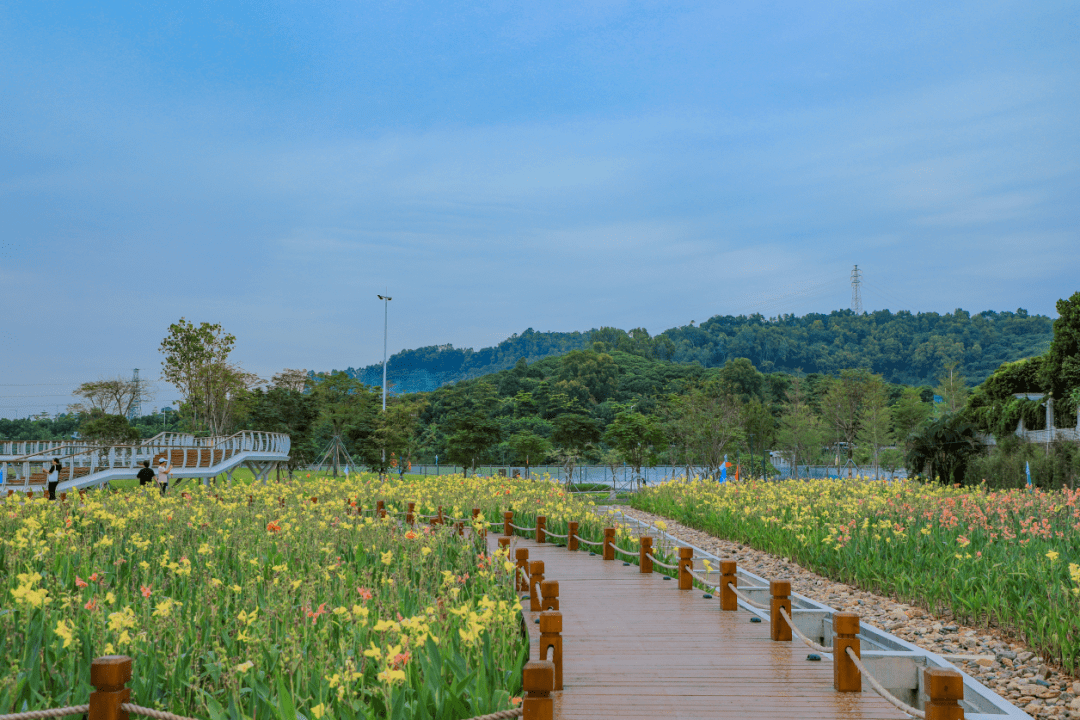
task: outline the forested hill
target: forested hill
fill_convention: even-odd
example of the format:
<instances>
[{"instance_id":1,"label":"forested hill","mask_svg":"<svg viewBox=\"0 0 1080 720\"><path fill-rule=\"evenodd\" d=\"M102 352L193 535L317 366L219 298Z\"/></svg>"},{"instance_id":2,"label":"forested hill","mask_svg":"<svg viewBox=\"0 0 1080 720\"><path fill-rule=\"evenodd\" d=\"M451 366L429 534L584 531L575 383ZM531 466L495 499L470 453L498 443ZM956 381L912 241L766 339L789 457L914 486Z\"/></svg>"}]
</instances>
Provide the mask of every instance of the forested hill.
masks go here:
<instances>
[{"instance_id":1,"label":"forested hill","mask_svg":"<svg viewBox=\"0 0 1080 720\"><path fill-rule=\"evenodd\" d=\"M762 316L716 316L699 325L676 327L652 337L641 327L628 332L614 328L569 333L525 331L492 347L478 350L433 346L400 352L389 358L388 377L396 393L432 390L441 385L506 369L522 358L532 361L601 343L605 349L618 350L650 358L719 368L729 359L746 357L763 373L779 371L834 374L845 368L868 368L893 383L934 385L944 366L955 362L972 385L980 383L1003 363L1044 353L1052 337L1052 319L1041 315L1029 315L1023 308L1015 312L986 311L973 315L960 309L947 314L880 311L858 315L848 310L766 319ZM346 372L372 385L381 385L381 363L356 370L350 367Z\"/></svg>"}]
</instances>

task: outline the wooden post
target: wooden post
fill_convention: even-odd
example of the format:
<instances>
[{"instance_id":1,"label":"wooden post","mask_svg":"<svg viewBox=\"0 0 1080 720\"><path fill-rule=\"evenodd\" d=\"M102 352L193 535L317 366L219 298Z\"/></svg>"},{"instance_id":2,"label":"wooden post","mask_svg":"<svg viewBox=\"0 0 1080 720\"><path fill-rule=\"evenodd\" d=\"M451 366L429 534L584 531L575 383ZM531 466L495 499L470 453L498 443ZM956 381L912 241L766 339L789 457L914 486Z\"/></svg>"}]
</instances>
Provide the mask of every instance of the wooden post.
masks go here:
<instances>
[{"instance_id":1,"label":"wooden post","mask_svg":"<svg viewBox=\"0 0 1080 720\"><path fill-rule=\"evenodd\" d=\"M507 537L512 536L513 532L511 525L514 515L513 511L505 511L503 514L503 535Z\"/></svg>"},{"instance_id":2,"label":"wooden post","mask_svg":"<svg viewBox=\"0 0 1080 720\"><path fill-rule=\"evenodd\" d=\"M679 547L678 570L678 586L680 590L687 590L692 589L692 577L689 572L693 562L693 548Z\"/></svg>"},{"instance_id":3,"label":"wooden post","mask_svg":"<svg viewBox=\"0 0 1080 720\"><path fill-rule=\"evenodd\" d=\"M473 507L471 516L474 520L479 516L481 512L479 508L474 508Z\"/></svg>"},{"instance_id":4,"label":"wooden post","mask_svg":"<svg viewBox=\"0 0 1080 720\"><path fill-rule=\"evenodd\" d=\"M376 504L377 517L381 519L386 517L385 502L384 500L378 500Z\"/></svg>"},{"instance_id":5,"label":"wooden post","mask_svg":"<svg viewBox=\"0 0 1080 720\"><path fill-rule=\"evenodd\" d=\"M545 570L544 561L538 560L530 561L529 572L530 611L537 612L542 610L539 593L539 586L544 580L544 572Z\"/></svg>"},{"instance_id":6,"label":"wooden post","mask_svg":"<svg viewBox=\"0 0 1080 720\"><path fill-rule=\"evenodd\" d=\"M792 610L790 598L790 580L772 580L770 584L771 601L770 606L770 621L771 639L775 641L792 641L791 629L787 622L780 616L780 609L784 607L790 618Z\"/></svg>"},{"instance_id":7,"label":"wooden post","mask_svg":"<svg viewBox=\"0 0 1080 720\"><path fill-rule=\"evenodd\" d=\"M834 689L839 692L862 692L862 676L859 670L847 655L846 648L851 647L856 656L861 658L861 650L860 641L857 636L859 631L860 619L858 614L849 612L836 612L832 617L834 636L833 642L834 670Z\"/></svg>"},{"instance_id":8,"label":"wooden post","mask_svg":"<svg viewBox=\"0 0 1080 720\"><path fill-rule=\"evenodd\" d=\"M503 536L498 538L498 546L501 551L505 550L508 557L511 538Z\"/></svg>"},{"instance_id":9,"label":"wooden post","mask_svg":"<svg viewBox=\"0 0 1080 720\"><path fill-rule=\"evenodd\" d=\"M318 500L319 499L315 496L311 496L310 500L313 504L317 504Z\"/></svg>"},{"instance_id":10,"label":"wooden post","mask_svg":"<svg viewBox=\"0 0 1080 720\"><path fill-rule=\"evenodd\" d=\"M62 502L66 502L66 498L67 494L66 492L61 492L59 496L60 501Z\"/></svg>"},{"instance_id":11,"label":"wooden post","mask_svg":"<svg viewBox=\"0 0 1080 720\"><path fill-rule=\"evenodd\" d=\"M614 560L615 552L614 553L615 528L604 528L603 553L603 560Z\"/></svg>"},{"instance_id":12,"label":"wooden post","mask_svg":"<svg viewBox=\"0 0 1080 720\"><path fill-rule=\"evenodd\" d=\"M738 599L731 586L737 587L737 564L735 560L727 559L722 559L720 564L721 574L720 584L721 588L721 609L724 611L736 611L738 608Z\"/></svg>"},{"instance_id":13,"label":"wooden post","mask_svg":"<svg viewBox=\"0 0 1080 720\"><path fill-rule=\"evenodd\" d=\"M959 705L959 701L963 699L964 692L962 675L956 669L934 668L927 668L924 672L924 687L930 699L925 708L926 720L963 720L965 716L963 708Z\"/></svg>"},{"instance_id":14,"label":"wooden post","mask_svg":"<svg viewBox=\"0 0 1080 720\"><path fill-rule=\"evenodd\" d=\"M539 618L541 635L539 643L539 659L548 661L548 649L552 650L550 660L553 664L555 669L554 684L554 690L559 691L563 690L563 663L562 652L563 648L561 635L562 629L562 616L559 610L546 610L541 613Z\"/></svg>"},{"instance_id":15,"label":"wooden post","mask_svg":"<svg viewBox=\"0 0 1080 720\"><path fill-rule=\"evenodd\" d=\"M415 521L415 507L416 503L413 501L409 501L411 502L407 502L406 523L410 525L413 525Z\"/></svg>"},{"instance_id":16,"label":"wooden post","mask_svg":"<svg viewBox=\"0 0 1080 720\"><path fill-rule=\"evenodd\" d=\"M129 714L121 709L120 705L130 701L130 689L125 686L132 679L132 659L127 656L114 655L95 658L92 662L91 671L91 684L96 689L89 697L89 720L128 720Z\"/></svg>"},{"instance_id":17,"label":"wooden post","mask_svg":"<svg viewBox=\"0 0 1080 720\"><path fill-rule=\"evenodd\" d=\"M463 536L464 523L460 521L454 523L454 527L457 535L459 536Z\"/></svg>"},{"instance_id":18,"label":"wooden post","mask_svg":"<svg viewBox=\"0 0 1080 720\"><path fill-rule=\"evenodd\" d=\"M438 506L437 521L439 525L445 524L444 516L443 511L443 506Z\"/></svg>"},{"instance_id":19,"label":"wooden post","mask_svg":"<svg viewBox=\"0 0 1080 720\"><path fill-rule=\"evenodd\" d=\"M249 494L248 497L248 505L249 507L253 505L254 500L253 499L253 495Z\"/></svg>"},{"instance_id":20,"label":"wooden post","mask_svg":"<svg viewBox=\"0 0 1080 720\"><path fill-rule=\"evenodd\" d=\"M556 580L545 580L540 583L541 607L541 612L551 610L557 611L560 610L558 597L559 593L559 582Z\"/></svg>"},{"instance_id":21,"label":"wooden post","mask_svg":"<svg viewBox=\"0 0 1080 720\"><path fill-rule=\"evenodd\" d=\"M546 516L538 516L536 518L536 527L535 538L537 543L545 543Z\"/></svg>"},{"instance_id":22,"label":"wooden post","mask_svg":"<svg viewBox=\"0 0 1080 720\"><path fill-rule=\"evenodd\" d=\"M529 661L523 669L523 688L525 695L522 704L522 720L553 720L553 700L550 695L554 688L555 678L555 665L549 661Z\"/></svg>"},{"instance_id":23,"label":"wooden post","mask_svg":"<svg viewBox=\"0 0 1080 720\"><path fill-rule=\"evenodd\" d=\"M7 494L8 498L9 497L15 494L15 491L11 489L8 489Z\"/></svg>"},{"instance_id":24,"label":"wooden post","mask_svg":"<svg viewBox=\"0 0 1080 720\"><path fill-rule=\"evenodd\" d=\"M577 551L579 548L579 542L577 533L579 525L578 521L572 521L568 523L568 542L567 549L573 551Z\"/></svg>"},{"instance_id":25,"label":"wooden post","mask_svg":"<svg viewBox=\"0 0 1080 720\"><path fill-rule=\"evenodd\" d=\"M515 552L516 568L516 591L520 592L528 590L528 582L523 571L527 568L529 551L527 547L518 547Z\"/></svg>"},{"instance_id":26,"label":"wooden post","mask_svg":"<svg viewBox=\"0 0 1080 720\"><path fill-rule=\"evenodd\" d=\"M653 573L653 562L651 557L653 538L650 536L641 536L639 539L640 544L639 553L639 563L640 573Z\"/></svg>"}]
</instances>

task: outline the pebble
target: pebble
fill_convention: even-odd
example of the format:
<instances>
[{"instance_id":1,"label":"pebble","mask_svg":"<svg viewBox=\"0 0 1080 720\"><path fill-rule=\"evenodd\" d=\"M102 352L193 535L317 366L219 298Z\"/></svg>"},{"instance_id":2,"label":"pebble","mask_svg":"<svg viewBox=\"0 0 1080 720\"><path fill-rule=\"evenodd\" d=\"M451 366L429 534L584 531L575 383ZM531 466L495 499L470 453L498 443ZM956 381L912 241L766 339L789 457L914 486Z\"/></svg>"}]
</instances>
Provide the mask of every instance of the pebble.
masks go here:
<instances>
[{"instance_id":1,"label":"pebble","mask_svg":"<svg viewBox=\"0 0 1080 720\"><path fill-rule=\"evenodd\" d=\"M647 522L662 520L667 526L666 533L720 557L736 559L740 567L764 578L789 577L794 591L838 610L854 611L860 614L862 622L886 631L921 648L944 656L959 655L973 658L950 660L954 665L1033 717L1053 717L1062 720L1080 720L1080 678L1069 675L1012 637L993 628L974 628L959 625L948 616L936 616L926 609L867 592L816 574L783 557L776 556L684 526L667 518L621 506L619 510L628 516Z\"/></svg>"}]
</instances>

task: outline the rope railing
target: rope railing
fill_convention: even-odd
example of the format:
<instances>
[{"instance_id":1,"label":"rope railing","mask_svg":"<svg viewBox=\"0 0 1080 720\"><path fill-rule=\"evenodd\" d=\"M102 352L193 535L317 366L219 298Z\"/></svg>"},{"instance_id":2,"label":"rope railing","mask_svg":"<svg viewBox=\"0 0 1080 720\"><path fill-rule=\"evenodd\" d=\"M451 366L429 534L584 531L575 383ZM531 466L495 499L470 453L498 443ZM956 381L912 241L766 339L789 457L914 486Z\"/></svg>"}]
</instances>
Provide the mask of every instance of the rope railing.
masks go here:
<instances>
[{"instance_id":1,"label":"rope railing","mask_svg":"<svg viewBox=\"0 0 1080 720\"><path fill-rule=\"evenodd\" d=\"M788 625L794 634L809 647L817 652L826 653L832 653L834 648L821 645L813 641L800 630L796 625L785 609L782 607L778 609L780 615Z\"/></svg>"},{"instance_id":2,"label":"rope railing","mask_svg":"<svg viewBox=\"0 0 1080 720\"><path fill-rule=\"evenodd\" d=\"M720 586L710 584L709 580L704 576L698 573L692 569L687 569L687 572L695 579L702 583L708 589L719 591Z\"/></svg>"},{"instance_id":3,"label":"rope railing","mask_svg":"<svg viewBox=\"0 0 1080 720\"><path fill-rule=\"evenodd\" d=\"M880 683L877 679L873 677L852 648L849 647L844 650L847 656L859 670L863 677L867 679L873 689L883 698L898 709L914 717L922 719L926 719L926 713L908 705L897 698L890 693Z\"/></svg>"},{"instance_id":4,"label":"rope railing","mask_svg":"<svg viewBox=\"0 0 1080 720\"><path fill-rule=\"evenodd\" d=\"M632 557L638 557L638 552L624 550L616 545L612 545L612 549L617 552L625 556Z\"/></svg>"},{"instance_id":5,"label":"rope railing","mask_svg":"<svg viewBox=\"0 0 1080 720\"><path fill-rule=\"evenodd\" d=\"M570 535L566 534L564 535L555 533L549 530L546 530L545 533L548 537L549 536L561 539L568 539Z\"/></svg>"},{"instance_id":6,"label":"rope railing","mask_svg":"<svg viewBox=\"0 0 1080 720\"><path fill-rule=\"evenodd\" d=\"M599 547L603 546L603 542L596 542L590 541L578 536L578 541L587 545L595 547Z\"/></svg>"},{"instance_id":7,"label":"rope railing","mask_svg":"<svg viewBox=\"0 0 1080 720\"><path fill-rule=\"evenodd\" d=\"M658 560L655 556L650 553L645 554L654 564L667 569L676 571L679 569L677 565L670 565L662 562Z\"/></svg>"},{"instance_id":8,"label":"rope railing","mask_svg":"<svg viewBox=\"0 0 1080 720\"><path fill-rule=\"evenodd\" d=\"M728 586L738 598L747 604L755 608L763 610L769 610L768 606L759 603L753 600L742 592L740 592L735 584L729 582L727 588Z\"/></svg>"},{"instance_id":9,"label":"rope railing","mask_svg":"<svg viewBox=\"0 0 1080 720\"><path fill-rule=\"evenodd\" d=\"M61 717L73 715L82 715L89 712L89 705L72 706L52 709L0 715L0 720L43 720L47 718Z\"/></svg>"},{"instance_id":10,"label":"rope railing","mask_svg":"<svg viewBox=\"0 0 1080 720\"><path fill-rule=\"evenodd\" d=\"M120 709L131 714L140 715L154 718L154 720L195 720L195 719L177 715L170 713L140 706L129 703L121 703Z\"/></svg>"},{"instance_id":11,"label":"rope railing","mask_svg":"<svg viewBox=\"0 0 1080 720\"><path fill-rule=\"evenodd\" d=\"M524 527L516 525L510 523L509 525L516 530L524 532L535 532L536 528L530 527Z\"/></svg>"}]
</instances>

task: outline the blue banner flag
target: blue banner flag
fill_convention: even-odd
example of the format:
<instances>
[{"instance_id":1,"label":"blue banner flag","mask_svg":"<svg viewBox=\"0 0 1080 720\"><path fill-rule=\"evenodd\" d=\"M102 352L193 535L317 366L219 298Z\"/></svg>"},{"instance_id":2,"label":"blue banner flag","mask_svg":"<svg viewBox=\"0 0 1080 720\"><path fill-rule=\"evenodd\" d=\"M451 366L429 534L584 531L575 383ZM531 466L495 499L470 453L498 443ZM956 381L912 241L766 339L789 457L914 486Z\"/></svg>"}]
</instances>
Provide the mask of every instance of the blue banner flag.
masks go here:
<instances>
[{"instance_id":1,"label":"blue banner flag","mask_svg":"<svg viewBox=\"0 0 1080 720\"><path fill-rule=\"evenodd\" d=\"M1032 484L1031 477L1029 460L1025 462L1026 476L1026 480L1028 488L1030 488Z\"/></svg>"},{"instance_id":2,"label":"blue banner flag","mask_svg":"<svg viewBox=\"0 0 1080 720\"><path fill-rule=\"evenodd\" d=\"M725 454L723 462L721 468L719 482L722 483L726 482L727 478L727 463L728 465L727 455Z\"/></svg>"}]
</instances>

